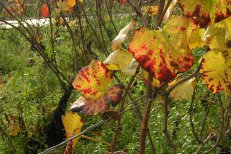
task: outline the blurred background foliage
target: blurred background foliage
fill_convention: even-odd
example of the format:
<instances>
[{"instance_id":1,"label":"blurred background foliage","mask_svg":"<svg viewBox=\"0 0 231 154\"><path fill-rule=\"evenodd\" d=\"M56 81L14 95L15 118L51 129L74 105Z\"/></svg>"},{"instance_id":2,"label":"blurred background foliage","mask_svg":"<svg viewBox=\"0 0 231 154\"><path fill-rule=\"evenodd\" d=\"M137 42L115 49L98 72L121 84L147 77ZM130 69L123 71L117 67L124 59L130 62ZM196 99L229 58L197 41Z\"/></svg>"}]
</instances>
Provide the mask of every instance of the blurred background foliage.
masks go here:
<instances>
[{"instance_id":1,"label":"blurred background foliage","mask_svg":"<svg viewBox=\"0 0 231 154\"><path fill-rule=\"evenodd\" d=\"M48 126L54 118L55 112L59 110L58 105L65 104L58 115L63 114L65 110L69 110L69 106L73 103L79 94L77 91L70 90L70 96L63 103L61 98L65 95L65 91L71 86L67 83L72 81L77 71L87 64L91 59L104 59L111 52L110 43L115 37L120 29L126 25L135 17L129 5L123 5L106 3L98 4L94 1L90 0L85 0L81 9L77 6L77 11L75 15L67 14L69 28L65 25L56 23L61 19L52 10L52 16L57 18L56 22L52 18L52 32L50 25L39 27L35 25L29 28L34 37L38 35L40 39L40 44L44 46L43 53L55 66L67 80L59 79L60 75L53 71L50 66L38 52L34 50L30 43L22 35L17 29L10 29L0 28L0 153L8 154L15 153L37 153L46 149L47 147L58 143L65 139L65 135L63 129L59 130L54 129L51 131L61 131L61 139L57 140L52 143L48 140L47 132ZM169 122L169 131L178 152L182 154L195 152L198 148L198 144L191 130L189 111L190 101L176 101L172 100L170 105ZM200 131L201 124L208 108L210 111L207 116L207 120L204 130L201 134L203 138L210 132L217 131L221 126L220 108L218 103L206 101L206 100L216 99L221 96L214 95L198 80L192 114L196 132ZM126 106L122 121L121 133L116 148L132 154L137 154L139 149L138 138L139 140L140 123L136 115L130 99L127 98ZM160 154L164 154L171 153L163 133L163 102L161 97L154 102L152 107L149 128L156 150ZM109 147L101 143L89 141L81 138L75 147L75 153L88 154L103 154L109 152ZM115 123L113 120L85 134L87 135L110 143L115 130ZM32 4L26 9L26 13L20 17L20 20L32 18L41 18L39 8L43 1L26 2ZM145 85L140 74L131 91L134 98L141 98L145 93ZM212 153L220 153L230 151L231 140L229 134L222 138L220 146ZM100 115L92 117L86 117L82 115L85 122L82 129L86 128L92 124L96 123L102 119ZM215 143L216 137L202 147L208 150ZM122 77L118 72L117 75L125 85L129 82L129 77ZM203 49L198 49L194 56L198 60L203 53ZM2 16L5 9L1 8L1 14L0 18L5 20L11 18ZM144 99L136 101L140 106L144 106ZM150 144L147 140L147 153L151 153ZM63 153L64 146L56 151L53 153ZM154 21L153 17L147 15L150 21ZM54 47L52 46L51 35L53 35ZM225 122L225 127L229 127L229 123ZM97 9L98 5L102 5L100 9ZM96 14L97 10L102 16ZM228 106L227 102L223 106ZM26 33L25 28L22 32ZM225 95L220 97L224 99Z\"/></svg>"}]
</instances>

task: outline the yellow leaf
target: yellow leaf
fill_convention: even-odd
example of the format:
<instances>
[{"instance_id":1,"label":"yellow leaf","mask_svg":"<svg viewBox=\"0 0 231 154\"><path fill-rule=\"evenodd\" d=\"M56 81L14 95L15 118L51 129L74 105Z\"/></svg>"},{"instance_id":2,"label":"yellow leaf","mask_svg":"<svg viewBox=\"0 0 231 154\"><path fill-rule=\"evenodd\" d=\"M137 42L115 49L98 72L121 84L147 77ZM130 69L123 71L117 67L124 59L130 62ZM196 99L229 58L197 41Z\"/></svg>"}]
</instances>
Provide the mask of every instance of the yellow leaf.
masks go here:
<instances>
[{"instance_id":1,"label":"yellow leaf","mask_svg":"<svg viewBox=\"0 0 231 154\"><path fill-rule=\"evenodd\" d=\"M230 36L231 34L231 25L230 27L231 23L231 17L229 17L219 23L221 25L225 28L226 28L226 29L229 33Z\"/></svg>"},{"instance_id":2,"label":"yellow leaf","mask_svg":"<svg viewBox=\"0 0 231 154\"><path fill-rule=\"evenodd\" d=\"M121 49L116 51L115 51L108 56L104 63L109 70L121 70L122 73L126 75L134 75L137 67L137 64L135 60L133 60L132 54L126 50Z\"/></svg>"},{"instance_id":3,"label":"yellow leaf","mask_svg":"<svg viewBox=\"0 0 231 154\"><path fill-rule=\"evenodd\" d=\"M188 100L191 99L191 98L193 94L194 88L195 90L195 84L196 86L195 81L196 81L195 78L193 78L179 85L171 91L170 96L173 97L174 100L180 100L184 99ZM176 80L172 81L175 82L173 85L176 83ZM172 84L171 82L170 84Z\"/></svg>"},{"instance_id":4,"label":"yellow leaf","mask_svg":"<svg viewBox=\"0 0 231 154\"><path fill-rule=\"evenodd\" d=\"M224 90L228 93L231 93L231 69L231 50L225 51L217 50L213 50L208 52L207 52L203 58L204 58L200 72L202 73L202 80L213 93L219 92L223 90Z\"/></svg>"},{"instance_id":5,"label":"yellow leaf","mask_svg":"<svg viewBox=\"0 0 231 154\"><path fill-rule=\"evenodd\" d=\"M208 42L206 43L210 48L211 49L226 49L225 37L226 29L222 27L216 27L212 25L210 27L209 25L205 32L202 38L202 40Z\"/></svg>"},{"instance_id":6,"label":"yellow leaf","mask_svg":"<svg viewBox=\"0 0 231 154\"><path fill-rule=\"evenodd\" d=\"M68 112L64 115L66 116L62 116L62 120L66 133L67 139L68 139L74 135L76 135L80 133L81 132L81 128L83 124L82 120L81 122L81 117L76 113ZM73 146L72 144L73 148L72 146L73 149L75 145L79 139L79 137L73 140Z\"/></svg>"},{"instance_id":7,"label":"yellow leaf","mask_svg":"<svg viewBox=\"0 0 231 154\"><path fill-rule=\"evenodd\" d=\"M202 40L202 37L205 31L204 29L200 29L198 28L192 31L190 36L188 40L188 43L187 43L190 49L197 48L195 47L199 48L202 47L206 44L205 41Z\"/></svg>"},{"instance_id":8,"label":"yellow leaf","mask_svg":"<svg viewBox=\"0 0 231 154\"><path fill-rule=\"evenodd\" d=\"M13 136L17 136L20 131L20 128L18 123L16 122L11 122L10 126L9 127L9 135Z\"/></svg>"}]
</instances>

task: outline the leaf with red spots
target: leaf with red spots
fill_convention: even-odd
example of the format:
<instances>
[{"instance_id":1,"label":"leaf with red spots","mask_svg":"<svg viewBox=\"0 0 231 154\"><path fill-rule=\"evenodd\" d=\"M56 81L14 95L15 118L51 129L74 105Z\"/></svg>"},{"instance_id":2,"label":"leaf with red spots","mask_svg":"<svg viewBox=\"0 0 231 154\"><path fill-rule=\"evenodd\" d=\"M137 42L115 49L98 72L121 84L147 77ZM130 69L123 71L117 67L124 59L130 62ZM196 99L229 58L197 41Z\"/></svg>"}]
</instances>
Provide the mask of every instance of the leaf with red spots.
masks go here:
<instances>
[{"instance_id":1,"label":"leaf with red spots","mask_svg":"<svg viewBox=\"0 0 231 154\"><path fill-rule=\"evenodd\" d=\"M83 125L83 121L82 123L81 118L77 113L68 112L64 115L66 116L62 116L62 120L66 133L67 139L68 139L74 135L76 135L80 133L82 125ZM71 149L70 148L74 149L74 147L77 142L79 138L76 138L71 141L73 142L68 142L67 147L70 152ZM73 147L68 147L71 145Z\"/></svg>"},{"instance_id":2,"label":"leaf with red spots","mask_svg":"<svg viewBox=\"0 0 231 154\"><path fill-rule=\"evenodd\" d=\"M96 99L104 94L108 89L109 84L110 84L113 79L112 72L107 69L106 67L103 63L99 61L93 60L89 65L81 69L78 73L75 79L72 84L75 89L79 90L86 99Z\"/></svg>"},{"instance_id":3,"label":"leaf with red spots","mask_svg":"<svg viewBox=\"0 0 231 154\"><path fill-rule=\"evenodd\" d=\"M213 93L219 92L223 90L225 90L229 95L231 92L231 50L226 51L212 50L205 54L204 58L200 72L202 73L202 79L209 89L213 91Z\"/></svg>"},{"instance_id":4,"label":"leaf with red spots","mask_svg":"<svg viewBox=\"0 0 231 154\"><path fill-rule=\"evenodd\" d=\"M135 31L132 39L129 45L128 51L132 53L134 58L138 61L142 68L153 74L154 77L162 82L166 82L176 77L177 73L186 71L193 65L194 61L192 54L187 44L188 36L191 32L194 27L191 27L190 20L183 17L174 16L163 28L162 30L152 30L145 28L141 28Z\"/></svg>"},{"instance_id":5,"label":"leaf with red spots","mask_svg":"<svg viewBox=\"0 0 231 154\"><path fill-rule=\"evenodd\" d=\"M87 99L81 96L74 102L70 109L73 111L80 111L80 110L85 114L90 115L100 113L98 112L108 111L110 107L110 104L114 107L119 103L122 97L123 90L123 86L119 84L111 86L105 94L96 99Z\"/></svg>"},{"instance_id":6,"label":"leaf with red spots","mask_svg":"<svg viewBox=\"0 0 231 154\"><path fill-rule=\"evenodd\" d=\"M218 22L230 16L231 14L229 6L230 2L229 2L226 0L183 0L178 0L178 2L183 11L185 16L191 18L195 24L200 26L202 28L207 27L209 24Z\"/></svg>"}]
</instances>

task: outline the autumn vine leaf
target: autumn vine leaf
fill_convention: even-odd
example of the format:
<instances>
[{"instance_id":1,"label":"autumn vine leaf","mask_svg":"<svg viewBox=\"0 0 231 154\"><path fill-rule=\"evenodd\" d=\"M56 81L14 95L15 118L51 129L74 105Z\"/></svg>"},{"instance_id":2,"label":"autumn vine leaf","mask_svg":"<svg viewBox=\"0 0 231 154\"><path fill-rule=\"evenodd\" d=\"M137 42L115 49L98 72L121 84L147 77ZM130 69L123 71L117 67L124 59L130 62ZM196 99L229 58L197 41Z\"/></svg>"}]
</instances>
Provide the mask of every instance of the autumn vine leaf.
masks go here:
<instances>
[{"instance_id":1,"label":"autumn vine leaf","mask_svg":"<svg viewBox=\"0 0 231 154\"><path fill-rule=\"evenodd\" d=\"M68 139L74 135L76 135L80 133L81 129L82 125L83 127L83 122L81 121L81 117L76 113L71 112L67 112L64 117L63 115L62 117L62 121L66 132L67 139ZM75 144L76 144L79 139L80 138L76 138L72 140L73 141L68 144L72 143L71 146L72 144L72 149L74 149Z\"/></svg>"},{"instance_id":2,"label":"autumn vine leaf","mask_svg":"<svg viewBox=\"0 0 231 154\"><path fill-rule=\"evenodd\" d=\"M207 52L203 58L204 58L200 72L202 73L202 80L213 93L219 92L223 90L225 90L229 95L231 92L231 70L230 72L231 66L231 50L229 49L228 51L214 50Z\"/></svg>"},{"instance_id":3,"label":"autumn vine leaf","mask_svg":"<svg viewBox=\"0 0 231 154\"><path fill-rule=\"evenodd\" d=\"M116 51L115 51L110 54L104 62L104 63L109 70L119 70L125 75L134 75L137 67L137 64L136 60L132 57L131 53L126 50L121 49Z\"/></svg>"},{"instance_id":4,"label":"autumn vine leaf","mask_svg":"<svg viewBox=\"0 0 231 154\"><path fill-rule=\"evenodd\" d=\"M128 51L132 53L134 58L138 61L142 68L153 74L154 77L162 82L167 82L172 79L176 77L177 73L184 72L188 70L194 63L194 59L192 53L189 48L187 43L188 33L195 27L191 27L189 20L183 17L173 16L169 21L163 28L162 30L151 30L147 28L141 28L135 31L132 39L129 45Z\"/></svg>"},{"instance_id":5,"label":"autumn vine leaf","mask_svg":"<svg viewBox=\"0 0 231 154\"><path fill-rule=\"evenodd\" d=\"M81 110L85 114L96 114L99 112L108 111L110 105L115 106L119 103L122 97L123 90L123 86L119 85L121 84L114 85L110 87L110 84L113 79L112 72L107 69L105 65L102 62L94 60L86 67L81 69L77 75L73 83L73 87L80 91L82 93L82 97L79 97L71 107L72 112L73 111L77 111Z\"/></svg>"},{"instance_id":6,"label":"autumn vine leaf","mask_svg":"<svg viewBox=\"0 0 231 154\"><path fill-rule=\"evenodd\" d=\"M87 99L81 96L74 102L70 109L73 111L77 111L81 110L83 114L89 115L98 114L96 113L108 111L110 107L110 104L114 107L119 103L122 97L123 90L123 86L121 84L117 84L112 86L111 86L105 94L96 99Z\"/></svg>"},{"instance_id":7,"label":"autumn vine leaf","mask_svg":"<svg viewBox=\"0 0 231 154\"><path fill-rule=\"evenodd\" d=\"M72 84L75 89L79 90L86 99L96 99L104 94L107 90L109 85L112 81L113 79L112 72L107 69L105 65L101 62L96 60L93 60L89 65L81 69L78 73L75 79Z\"/></svg>"},{"instance_id":8,"label":"autumn vine leaf","mask_svg":"<svg viewBox=\"0 0 231 154\"><path fill-rule=\"evenodd\" d=\"M192 18L193 22L197 25L198 25L202 28L206 27L210 24L212 24L220 21L230 16L231 14L230 10L230 6L229 6L231 2L226 0L189 0L191 1L185 0L178 0L178 2L183 11L184 15L187 17Z\"/></svg>"},{"instance_id":9,"label":"autumn vine leaf","mask_svg":"<svg viewBox=\"0 0 231 154\"><path fill-rule=\"evenodd\" d=\"M196 78L193 78L189 80L185 82L184 82L176 87L171 91L170 96L175 100L180 100L184 99L186 100L190 100L193 94L196 84ZM175 80L170 83L169 82L169 86L172 86L180 80Z\"/></svg>"}]
</instances>

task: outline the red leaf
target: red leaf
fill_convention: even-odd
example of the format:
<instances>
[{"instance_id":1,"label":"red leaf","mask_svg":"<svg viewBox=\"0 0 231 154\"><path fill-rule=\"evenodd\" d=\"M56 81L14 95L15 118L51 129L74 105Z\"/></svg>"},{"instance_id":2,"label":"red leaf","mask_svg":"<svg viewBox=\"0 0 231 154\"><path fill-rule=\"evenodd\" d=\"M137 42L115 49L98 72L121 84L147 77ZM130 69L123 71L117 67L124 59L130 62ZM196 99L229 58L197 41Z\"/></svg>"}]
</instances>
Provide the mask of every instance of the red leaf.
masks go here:
<instances>
[{"instance_id":1,"label":"red leaf","mask_svg":"<svg viewBox=\"0 0 231 154\"><path fill-rule=\"evenodd\" d=\"M71 139L68 143L67 141L66 147L64 153L65 154L72 154L73 152L73 147L72 149L73 141Z\"/></svg>"},{"instance_id":2,"label":"red leaf","mask_svg":"<svg viewBox=\"0 0 231 154\"><path fill-rule=\"evenodd\" d=\"M40 9L40 14L41 12L42 17L48 18L50 15L50 13L49 8L47 4L43 4Z\"/></svg>"},{"instance_id":3,"label":"red leaf","mask_svg":"<svg viewBox=\"0 0 231 154\"><path fill-rule=\"evenodd\" d=\"M124 5L126 2L126 0L118 0L120 4L120 5Z\"/></svg>"}]
</instances>

